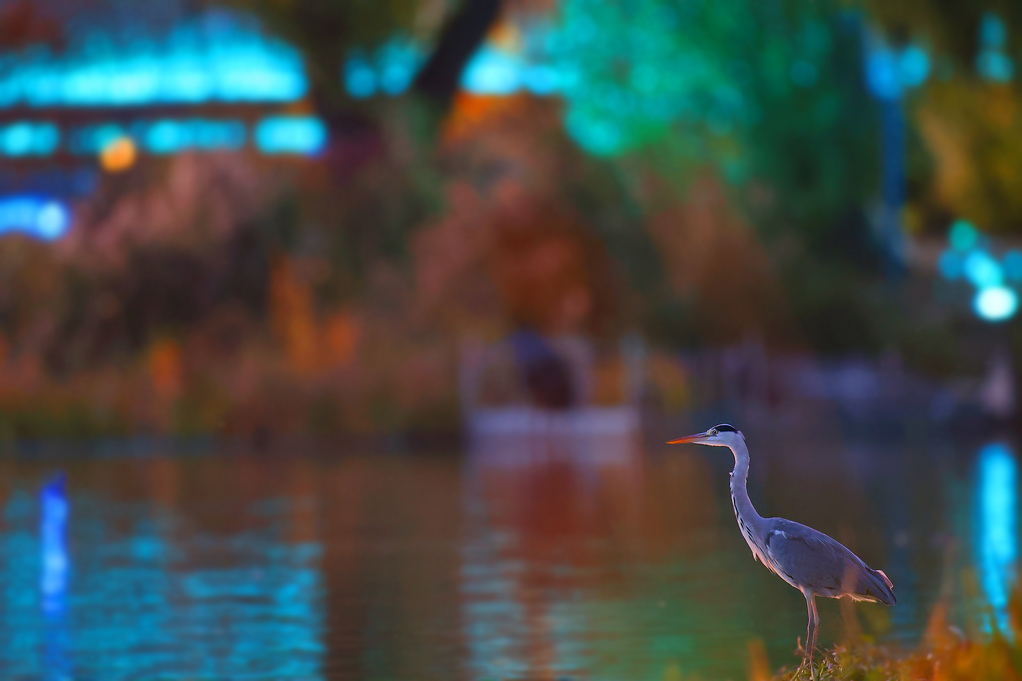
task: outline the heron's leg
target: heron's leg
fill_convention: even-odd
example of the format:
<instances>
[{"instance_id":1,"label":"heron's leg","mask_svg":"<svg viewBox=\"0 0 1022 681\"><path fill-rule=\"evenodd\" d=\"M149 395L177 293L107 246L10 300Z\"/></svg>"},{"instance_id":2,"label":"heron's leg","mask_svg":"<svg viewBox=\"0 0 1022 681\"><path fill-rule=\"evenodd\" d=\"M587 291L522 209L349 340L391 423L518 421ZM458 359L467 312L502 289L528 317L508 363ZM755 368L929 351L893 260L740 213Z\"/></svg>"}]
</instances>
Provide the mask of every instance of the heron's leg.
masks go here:
<instances>
[{"instance_id":1,"label":"heron's leg","mask_svg":"<svg viewBox=\"0 0 1022 681\"><path fill-rule=\"evenodd\" d=\"M807 634L805 650L805 657L804 661L807 665L811 665L817 637L819 623L819 619L817 609L815 602L815 594L807 590L803 592L807 603L808 617Z\"/></svg>"}]
</instances>

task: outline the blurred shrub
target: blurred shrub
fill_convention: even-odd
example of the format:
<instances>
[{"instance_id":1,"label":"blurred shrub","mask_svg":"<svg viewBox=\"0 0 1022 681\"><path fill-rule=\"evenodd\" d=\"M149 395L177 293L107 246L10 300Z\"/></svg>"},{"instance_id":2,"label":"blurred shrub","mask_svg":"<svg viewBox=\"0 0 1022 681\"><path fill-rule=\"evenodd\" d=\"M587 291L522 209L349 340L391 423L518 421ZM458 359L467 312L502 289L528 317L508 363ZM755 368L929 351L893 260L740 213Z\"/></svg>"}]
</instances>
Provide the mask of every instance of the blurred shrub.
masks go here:
<instances>
[{"instance_id":1,"label":"blurred shrub","mask_svg":"<svg viewBox=\"0 0 1022 681\"><path fill-rule=\"evenodd\" d=\"M456 426L458 343L464 335L495 341L518 329L609 338L637 329L662 347L721 346L759 337L773 350L832 354L901 351L918 367L945 374L960 368L957 318L933 305L929 288L891 276L865 210L876 194L878 127L860 75L864 17L837 0L723 4L650 0L639 7L573 0L556 6L560 48L545 56L570 78L562 98L457 96L438 135L422 134L422 111L400 99L355 105L344 95L335 69L317 73L313 106L330 114L331 144L320 161L272 165L244 154L189 155L141 162L129 172L107 176L99 193L80 209L73 233L56 249L12 236L0 241L0 409L7 434L120 431L248 433ZM927 88L919 116L922 136L938 163L936 204L989 217L991 226L1006 225L1015 213L1012 137L1018 130L1014 90L958 83ZM419 7L405 0L355 10L239 0L295 41L313 64L337 64L348 50L418 26ZM667 405L687 403L686 378L666 355L654 353L656 388ZM618 366L597 368L597 399L615 400ZM436 3L431 32L455 5ZM963 166L976 155L993 182Z\"/></svg>"}]
</instances>

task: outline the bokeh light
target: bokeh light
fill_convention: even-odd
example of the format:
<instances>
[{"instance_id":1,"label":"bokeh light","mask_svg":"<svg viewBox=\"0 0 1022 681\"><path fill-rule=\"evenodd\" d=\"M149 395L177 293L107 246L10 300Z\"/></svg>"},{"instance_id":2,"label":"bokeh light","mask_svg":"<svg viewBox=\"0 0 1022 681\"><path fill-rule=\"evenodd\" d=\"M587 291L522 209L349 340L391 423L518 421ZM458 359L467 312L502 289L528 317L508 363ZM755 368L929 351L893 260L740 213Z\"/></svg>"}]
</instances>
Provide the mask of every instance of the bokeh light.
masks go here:
<instances>
[{"instance_id":1,"label":"bokeh light","mask_svg":"<svg viewBox=\"0 0 1022 681\"><path fill-rule=\"evenodd\" d=\"M70 214L67 207L59 201L31 196L8 196L0 199L0 235L6 232L21 232L44 240L51 241L59 238L65 234L70 224Z\"/></svg>"},{"instance_id":2,"label":"bokeh light","mask_svg":"<svg viewBox=\"0 0 1022 681\"><path fill-rule=\"evenodd\" d=\"M101 107L132 106L162 103L189 104L212 101L231 102L290 102L305 96L307 85L302 58L294 48L265 34L242 16L220 10L199 16L195 21L178 23L163 40L157 41L143 35L116 44L99 34L91 40L82 40L60 56L40 50L8 58L0 78L0 108L26 106L31 108L96 106Z\"/></svg>"},{"instance_id":3,"label":"bokeh light","mask_svg":"<svg viewBox=\"0 0 1022 681\"><path fill-rule=\"evenodd\" d=\"M949 238L951 246L956 250L962 252L968 251L976 247L979 242L979 232L970 222L960 219L954 222L951 227L949 233Z\"/></svg>"},{"instance_id":4,"label":"bokeh light","mask_svg":"<svg viewBox=\"0 0 1022 681\"><path fill-rule=\"evenodd\" d=\"M1018 296L1012 289L1001 286L990 286L979 290L974 301L974 308L977 314L985 320L994 322L1007 320L1016 314L1018 306Z\"/></svg>"},{"instance_id":5,"label":"bokeh light","mask_svg":"<svg viewBox=\"0 0 1022 681\"><path fill-rule=\"evenodd\" d=\"M258 123L254 135L257 148L262 152L268 154L284 154L313 155L320 152L326 144L327 134L325 125L317 118L309 116L277 116L264 119Z\"/></svg>"},{"instance_id":6,"label":"bokeh light","mask_svg":"<svg viewBox=\"0 0 1022 681\"><path fill-rule=\"evenodd\" d=\"M0 155L15 157L36 156L47 156L53 154L57 148L60 140L60 130L54 123L35 121L18 121L9 124L0 126Z\"/></svg>"},{"instance_id":7,"label":"bokeh light","mask_svg":"<svg viewBox=\"0 0 1022 681\"><path fill-rule=\"evenodd\" d=\"M1003 269L1008 280L1017 282L1022 281L1022 251L1014 250L1010 250L1003 256Z\"/></svg>"},{"instance_id":8,"label":"bokeh light","mask_svg":"<svg viewBox=\"0 0 1022 681\"><path fill-rule=\"evenodd\" d=\"M938 267L941 274L946 280L955 280L963 276L964 270L965 257L961 253L954 250L945 250L941 255L938 262Z\"/></svg>"},{"instance_id":9,"label":"bokeh light","mask_svg":"<svg viewBox=\"0 0 1022 681\"><path fill-rule=\"evenodd\" d=\"M112 140L105 145L100 154L100 162L104 170L111 172L121 172L131 167L135 162L137 155L137 149L134 141L129 136L122 136Z\"/></svg>"},{"instance_id":10,"label":"bokeh light","mask_svg":"<svg viewBox=\"0 0 1022 681\"><path fill-rule=\"evenodd\" d=\"M1003 273L1000 263L988 253L982 250L974 250L965 257L963 268L965 275L973 285L979 288L999 286L1003 280Z\"/></svg>"}]
</instances>

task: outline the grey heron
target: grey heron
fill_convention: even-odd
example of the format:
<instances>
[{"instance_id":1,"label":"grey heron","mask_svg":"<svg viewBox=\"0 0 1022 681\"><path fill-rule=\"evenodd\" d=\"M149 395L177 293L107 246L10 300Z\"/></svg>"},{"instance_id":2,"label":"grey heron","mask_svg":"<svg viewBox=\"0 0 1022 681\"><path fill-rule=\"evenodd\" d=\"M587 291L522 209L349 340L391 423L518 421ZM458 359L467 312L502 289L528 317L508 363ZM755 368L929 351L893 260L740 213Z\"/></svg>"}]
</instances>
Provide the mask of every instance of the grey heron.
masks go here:
<instances>
[{"instance_id":1,"label":"grey heron","mask_svg":"<svg viewBox=\"0 0 1022 681\"><path fill-rule=\"evenodd\" d=\"M753 506L747 491L747 481L750 459L744 435L729 424L720 424L706 431L668 442L672 444L693 443L730 448L734 456L735 464L731 474L730 491L735 515L742 534L756 559L790 585L801 591L805 598L808 611L808 622L804 664L811 664L819 623L815 600L816 596L836 598L847 597L857 601L879 602L889 606L897 603L892 582L883 571L871 568L842 544L825 534L799 523L781 518L765 518L759 515Z\"/></svg>"}]
</instances>

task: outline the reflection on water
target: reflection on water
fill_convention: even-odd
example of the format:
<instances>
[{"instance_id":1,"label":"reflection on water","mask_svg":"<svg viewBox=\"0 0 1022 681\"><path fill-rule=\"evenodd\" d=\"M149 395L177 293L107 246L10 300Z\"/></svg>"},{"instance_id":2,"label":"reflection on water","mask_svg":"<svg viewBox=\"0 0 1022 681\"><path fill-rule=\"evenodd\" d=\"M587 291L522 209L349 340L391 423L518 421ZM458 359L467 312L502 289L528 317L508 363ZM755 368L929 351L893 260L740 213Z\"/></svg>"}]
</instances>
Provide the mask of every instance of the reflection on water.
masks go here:
<instances>
[{"instance_id":1,"label":"reflection on water","mask_svg":"<svg viewBox=\"0 0 1022 681\"><path fill-rule=\"evenodd\" d=\"M58 615L63 612L67 580L68 563L66 541L66 528L68 509L65 485L65 476L59 474L44 485L40 494L40 529L41 559L40 590L43 600L43 612L52 615Z\"/></svg>"},{"instance_id":2,"label":"reflection on water","mask_svg":"<svg viewBox=\"0 0 1022 681\"><path fill-rule=\"evenodd\" d=\"M68 571L68 559L66 541L66 530L68 507L64 474L58 473L44 485L40 493L40 523L41 567L39 584L44 622L44 667L53 677L71 676L70 663L67 656L68 648L68 634L65 621L66 594Z\"/></svg>"},{"instance_id":3,"label":"reflection on water","mask_svg":"<svg viewBox=\"0 0 1022 681\"><path fill-rule=\"evenodd\" d=\"M977 494L979 501L979 525L976 538L977 560L982 586L986 597L993 610L998 623L1004 629L1007 625L1007 608L1010 587L1014 581L1014 569L1017 558L1017 462L1011 450L1004 443L991 443L984 446L979 453L979 478Z\"/></svg>"},{"instance_id":4,"label":"reflection on water","mask_svg":"<svg viewBox=\"0 0 1022 681\"><path fill-rule=\"evenodd\" d=\"M727 489L731 458L715 450L643 451L634 438L537 437L524 440L475 441L465 456L328 453L322 456L154 455L146 458L0 458L0 637L0 678L75 678L452 679L558 678L575 679L747 678L747 641L760 639L773 666L795 663L794 642L805 630L803 597L753 561L735 526ZM847 621L834 601L821 602L822 643L831 643L858 627L882 640L915 646L938 596L950 545L961 546L948 573L957 583L963 569L975 569L988 599L1002 613L1018 549L1017 462L1009 446L894 441L843 443L836 438L796 442L750 434L753 462L749 490L761 512L806 522L849 544L870 563L886 569L896 584L899 606L857 605ZM951 617L959 624L982 623L984 615L974 602L960 598Z\"/></svg>"},{"instance_id":5,"label":"reflection on water","mask_svg":"<svg viewBox=\"0 0 1022 681\"><path fill-rule=\"evenodd\" d=\"M321 550L316 542L296 541L289 525L297 499L263 502L215 509L215 513L234 512L246 525L228 533L186 521L183 514L142 501L118 499L78 485L72 473L67 497L60 477L46 484L38 498L20 485L11 489L3 506L4 524L0 542L0 577L6 589L0 607L0 675L4 678L81 678L152 678L166 673L195 678L313 678L319 673L322 651L322 581L316 564ZM125 466L107 461L75 466L78 472L91 468L121 471Z\"/></svg>"}]
</instances>

